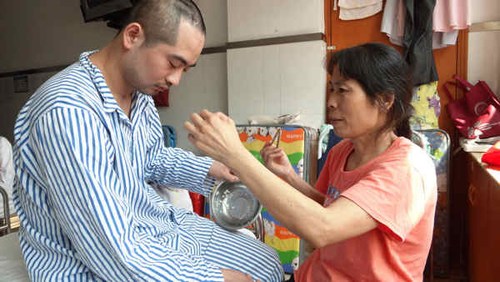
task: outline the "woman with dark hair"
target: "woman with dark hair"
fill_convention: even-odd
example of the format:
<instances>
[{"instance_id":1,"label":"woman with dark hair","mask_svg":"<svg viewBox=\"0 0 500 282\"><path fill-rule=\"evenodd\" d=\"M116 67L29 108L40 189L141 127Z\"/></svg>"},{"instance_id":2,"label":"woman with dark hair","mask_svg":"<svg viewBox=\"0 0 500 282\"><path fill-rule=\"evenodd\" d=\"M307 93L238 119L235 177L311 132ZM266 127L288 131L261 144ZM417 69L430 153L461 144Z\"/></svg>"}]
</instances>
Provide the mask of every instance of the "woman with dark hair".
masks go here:
<instances>
[{"instance_id":1,"label":"woman with dark hair","mask_svg":"<svg viewBox=\"0 0 500 282\"><path fill-rule=\"evenodd\" d=\"M190 133L190 141L204 152L227 165L249 188L274 217L292 231L313 245L316 249L295 273L295 281L422 281L424 268L431 243L437 192L436 176L433 163L425 151L410 141L409 118L412 112L411 101L411 81L407 65L396 50L386 45L370 43L335 52L326 68L332 77L329 82L330 92L327 103L328 119L335 131L343 140L331 149L324 167L314 188L300 178L294 171L284 151L267 143L261 152L266 168L244 148L239 139L232 120L223 114L203 111L199 114L193 114L185 126Z\"/></svg>"}]
</instances>

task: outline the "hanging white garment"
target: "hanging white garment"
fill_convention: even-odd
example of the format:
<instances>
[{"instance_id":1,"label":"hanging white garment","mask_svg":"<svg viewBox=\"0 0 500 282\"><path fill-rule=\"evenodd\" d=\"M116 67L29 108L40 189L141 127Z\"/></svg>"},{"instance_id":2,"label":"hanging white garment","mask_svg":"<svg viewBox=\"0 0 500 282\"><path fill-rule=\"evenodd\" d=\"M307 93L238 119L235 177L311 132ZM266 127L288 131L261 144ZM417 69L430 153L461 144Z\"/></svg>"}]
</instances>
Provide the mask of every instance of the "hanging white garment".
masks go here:
<instances>
[{"instance_id":1,"label":"hanging white garment","mask_svg":"<svg viewBox=\"0 0 500 282\"><path fill-rule=\"evenodd\" d=\"M353 20L365 18L374 15L382 10L383 4L383 0L338 0L339 14L339 18L342 20Z\"/></svg>"},{"instance_id":2,"label":"hanging white garment","mask_svg":"<svg viewBox=\"0 0 500 282\"><path fill-rule=\"evenodd\" d=\"M433 13L433 49L443 48L451 45L455 45L458 37L458 30L467 29L470 25L470 0L436 0L436 4Z\"/></svg>"},{"instance_id":3,"label":"hanging white garment","mask_svg":"<svg viewBox=\"0 0 500 282\"><path fill-rule=\"evenodd\" d=\"M433 31L438 32L446 32L464 29L466 29L471 25L470 16L470 0L437 0L433 13Z\"/></svg>"},{"instance_id":4,"label":"hanging white garment","mask_svg":"<svg viewBox=\"0 0 500 282\"><path fill-rule=\"evenodd\" d=\"M450 46L455 45L457 41L459 31L457 30L452 30L454 31L444 32L433 32L433 43L432 48L434 49L438 49Z\"/></svg>"},{"instance_id":5,"label":"hanging white garment","mask_svg":"<svg viewBox=\"0 0 500 282\"><path fill-rule=\"evenodd\" d=\"M404 35L405 15L405 10L403 6L403 0L387 0L384 9L382 21L381 26L381 32L386 33L391 43L397 45L402 46L402 40Z\"/></svg>"},{"instance_id":6,"label":"hanging white garment","mask_svg":"<svg viewBox=\"0 0 500 282\"><path fill-rule=\"evenodd\" d=\"M458 30L470 27L469 8L469 0L437 0L433 13L433 41L432 48L437 49L447 47L456 44L458 36ZM403 0L387 0L384 7L383 16L381 26L381 32L386 33L391 43L402 46L402 39L404 35L405 15L404 3Z\"/></svg>"}]
</instances>

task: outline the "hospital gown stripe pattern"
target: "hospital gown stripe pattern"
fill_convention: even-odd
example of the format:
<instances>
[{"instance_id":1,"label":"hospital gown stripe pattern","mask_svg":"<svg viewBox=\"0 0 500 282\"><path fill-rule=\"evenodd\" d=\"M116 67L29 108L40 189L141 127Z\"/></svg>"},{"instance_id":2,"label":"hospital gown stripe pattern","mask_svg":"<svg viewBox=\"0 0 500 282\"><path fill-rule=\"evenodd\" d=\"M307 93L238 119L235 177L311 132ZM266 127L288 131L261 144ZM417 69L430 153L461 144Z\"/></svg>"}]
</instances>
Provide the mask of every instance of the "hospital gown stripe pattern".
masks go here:
<instances>
[{"instance_id":1,"label":"hospital gown stripe pattern","mask_svg":"<svg viewBox=\"0 0 500 282\"><path fill-rule=\"evenodd\" d=\"M83 53L80 60L43 84L21 111L16 122L14 156L18 178L18 182L14 190L14 201L22 226L19 232L22 249L31 280L39 281L222 281L221 268L234 268L251 273L261 281L278 281L282 278L276 254L268 247L246 236L236 236L219 228L212 222L184 209L178 209L159 197L147 181L183 188L208 195L214 180L206 177L212 162L209 158L199 157L176 148L164 148L160 121L151 97L139 93L135 94L130 119L118 106L98 69L89 62L88 53ZM243 246L252 246L250 251Z\"/></svg>"}]
</instances>

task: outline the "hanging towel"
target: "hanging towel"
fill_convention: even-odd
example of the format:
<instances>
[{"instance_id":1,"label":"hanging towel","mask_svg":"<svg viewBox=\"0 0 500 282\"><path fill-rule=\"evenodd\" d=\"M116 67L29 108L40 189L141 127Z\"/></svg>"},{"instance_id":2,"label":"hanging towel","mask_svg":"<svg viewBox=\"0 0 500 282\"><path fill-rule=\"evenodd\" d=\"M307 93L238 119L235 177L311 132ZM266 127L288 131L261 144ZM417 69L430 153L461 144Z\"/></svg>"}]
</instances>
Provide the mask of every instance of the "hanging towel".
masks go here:
<instances>
[{"instance_id":1,"label":"hanging towel","mask_svg":"<svg viewBox=\"0 0 500 282\"><path fill-rule=\"evenodd\" d=\"M437 0L436 3L433 14L433 49L443 48L452 45L456 44L458 36L458 30L467 29L470 25L470 0Z\"/></svg>"},{"instance_id":2,"label":"hanging towel","mask_svg":"<svg viewBox=\"0 0 500 282\"><path fill-rule=\"evenodd\" d=\"M447 47L456 44L458 36L458 29L466 28L470 25L468 5L469 0L437 0L433 13L433 28L432 49L437 49ZM403 46L403 41L405 21L405 10L403 0L387 0L384 7L383 16L381 26L381 32L386 33L391 43L399 46ZM455 5L461 5L465 7L463 8Z\"/></svg>"},{"instance_id":3,"label":"hanging towel","mask_svg":"<svg viewBox=\"0 0 500 282\"><path fill-rule=\"evenodd\" d=\"M387 0L384 9L382 21L381 26L381 32L386 33L389 38L390 42L394 44L399 46L403 46L403 42L405 19L405 11L404 7L403 0Z\"/></svg>"},{"instance_id":4,"label":"hanging towel","mask_svg":"<svg viewBox=\"0 0 500 282\"><path fill-rule=\"evenodd\" d=\"M433 35L433 44L432 48L434 49L438 49L454 45L456 44L459 32L458 33L458 29L453 31L445 32L434 32Z\"/></svg>"},{"instance_id":5,"label":"hanging towel","mask_svg":"<svg viewBox=\"0 0 500 282\"><path fill-rule=\"evenodd\" d=\"M383 4L383 0L338 0L339 14L339 18L342 20L353 20L365 18L374 15L382 10Z\"/></svg>"},{"instance_id":6,"label":"hanging towel","mask_svg":"<svg viewBox=\"0 0 500 282\"><path fill-rule=\"evenodd\" d=\"M466 29L470 26L470 4L469 0L437 0L436 3L433 14L433 30L437 32L448 32L457 30Z\"/></svg>"}]
</instances>

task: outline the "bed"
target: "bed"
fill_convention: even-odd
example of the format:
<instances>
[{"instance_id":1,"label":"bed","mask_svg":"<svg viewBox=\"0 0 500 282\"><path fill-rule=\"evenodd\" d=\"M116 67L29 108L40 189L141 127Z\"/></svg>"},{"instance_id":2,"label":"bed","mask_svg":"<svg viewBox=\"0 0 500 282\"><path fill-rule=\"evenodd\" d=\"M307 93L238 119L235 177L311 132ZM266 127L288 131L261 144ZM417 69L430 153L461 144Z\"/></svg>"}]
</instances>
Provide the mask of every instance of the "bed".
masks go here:
<instances>
[{"instance_id":1,"label":"bed","mask_svg":"<svg viewBox=\"0 0 500 282\"><path fill-rule=\"evenodd\" d=\"M18 282L19 281L30 281L28 275L21 253L17 232L12 232L8 234L0 237L0 281Z\"/></svg>"},{"instance_id":2,"label":"bed","mask_svg":"<svg viewBox=\"0 0 500 282\"><path fill-rule=\"evenodd\" d=\"M8 195L6 191L3 187L0 187L0 196L2 203L0 218L0 281L16 282L21 281L30 281L27 272L21 253L17 230L19 229L19 219L17 216L9 206Z\"/></svg>"}]
</instances>

